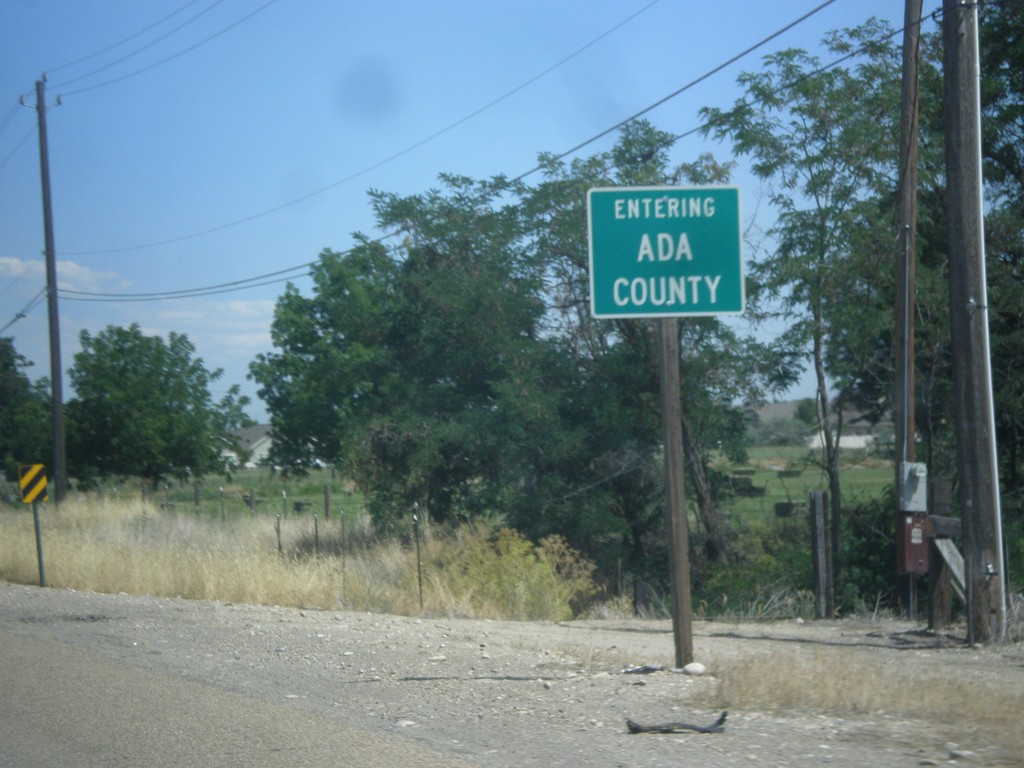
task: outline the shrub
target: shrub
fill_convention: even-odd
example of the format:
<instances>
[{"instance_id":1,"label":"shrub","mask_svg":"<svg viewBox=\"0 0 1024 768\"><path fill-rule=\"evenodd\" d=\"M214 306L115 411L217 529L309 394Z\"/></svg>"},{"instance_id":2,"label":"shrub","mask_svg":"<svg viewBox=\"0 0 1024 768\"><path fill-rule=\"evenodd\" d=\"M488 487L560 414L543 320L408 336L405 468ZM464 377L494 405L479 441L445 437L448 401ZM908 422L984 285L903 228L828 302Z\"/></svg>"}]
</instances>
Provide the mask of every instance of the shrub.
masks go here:
<instances>
[{"instance_id":1,"label":"shrub","mask_svg":"<svg viewBox=\"0 0 1024 768\"><path fill-rule=\"evenodd\" d=\"M756 524L742 527L735 542L736 561L730 563L709 565L707 578L699 593L695 595L695 603L703 614L761 618L792 616L808 617L813 614L813 597L811 591L811 566L805 520L793 518L773 525Z\"/></svg>"},{"instance_id":2,"label":"shrub","mask_svg":"<svg viewBox=\"0 0 1024 768\"><path fill-rule=\"evenodd\" d=\"M339 521L323 521L315 540L311 515L275 520L262 515L207 516L154 509L136 499L104 499L94 494L80 494L42 516L47 581L51 586L107 592L126 592L329 609L341 606L368 611L409 614L420 612L416 551L411 541L373 535L365 515L350 519L342 539ZM534 544L512 529L493 530L480 524L437 533L423 543L424 569L423 611L435 614L458 614L499 619L567 619L594 594L593 565L556 535ZM0 510L0 579L25 583L38 581L32 520L20 507ZM283 533L280 552L276 532L278 523Z\"/></svg>"},{"instance_id":3,"label":"shrub","mask_svg":"<svg viewBox=\"0 0 1024 768\"><path fill-rule=\"evenodd\" d=\"M594 566L558 536L550 536L535 545L518 532L505 527L488 536L462 537L461 546L449 546L440 559L438 578L442 578L449 592L463 595L468 601L474 615L491 618L499 617L524 620L547 619L569 619L595 591L592 575Z\"/></svg>"}]
</instances>

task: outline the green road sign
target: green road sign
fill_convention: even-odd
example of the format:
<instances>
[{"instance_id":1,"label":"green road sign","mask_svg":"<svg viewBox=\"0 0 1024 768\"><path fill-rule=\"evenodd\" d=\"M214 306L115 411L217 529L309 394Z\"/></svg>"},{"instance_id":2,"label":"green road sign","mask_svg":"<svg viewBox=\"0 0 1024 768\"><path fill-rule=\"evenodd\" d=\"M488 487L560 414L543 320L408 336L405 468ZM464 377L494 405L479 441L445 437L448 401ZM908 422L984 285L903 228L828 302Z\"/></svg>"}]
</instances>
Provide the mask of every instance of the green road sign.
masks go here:
<instances>
[{"instance_id":1,"label":"green road sign","mask_svg":"<svg viewBox=\"0 0 1024 768\"><path fill-rule=\"evenodd\" d=\"M630 318L742 314L745 300L740 231L739 189L732 187L623 187L589 189L588 210L591 304L592 315L599 318Z\"/></svg>"}]
</instances>

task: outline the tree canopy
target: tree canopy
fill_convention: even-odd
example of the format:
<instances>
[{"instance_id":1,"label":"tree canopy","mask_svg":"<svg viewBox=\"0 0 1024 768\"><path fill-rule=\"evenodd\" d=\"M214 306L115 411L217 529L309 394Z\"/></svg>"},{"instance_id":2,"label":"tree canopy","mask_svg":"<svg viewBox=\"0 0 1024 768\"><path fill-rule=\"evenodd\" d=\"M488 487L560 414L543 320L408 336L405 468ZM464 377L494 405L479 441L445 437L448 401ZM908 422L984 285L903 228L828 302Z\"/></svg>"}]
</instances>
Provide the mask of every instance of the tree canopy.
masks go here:
<instances>
[{"instance_id":1,"label":"tree canopy","mask_svg":"<svg viewBox=\"0 0 1024 768\"><path fill-rule=\"evenodd\" d=\"M612 151L567 165L545 158L544 178L535 188L500 178L484 181L445 176L443 189L405 197L378 192L371 195L381 230L395 233L396 244L364 240L347 254L324 252L314 271L314 293L307 299L291 286L278 302L272 332L276 351L259 356L251 369L273 418L275 461L298 469L317 460L340 464L365 493L375 519L385 528L418 507L439 522L498 515L533 537L557 532L592 555L626 556L631 568L649 568L648 550L661 547L664 524L655 328L650 322L596 321L587 312L586 188L621 183L666 183L697 172L727 174L710 159L679 170L668 167L669 136L642 122L628 127ZM707 466L718 447L742 456L742 403L791 381L790 359L710 317L689 325L680 353L684 361L689 472L698 489L702 542L711 559L727 557L727 534L714 506Z\"/></svg>"},{"instance_id":2,"label":"tree canopy","mask_svg":"<svg viewBox=\"0 0 1024 768\"><path fill-rule=\"evenodd\" d=\"M24 370L32 364L15 350L13 340L9 337L0 337L0 460L8 480L16 480L18 465L37 463L49 463L52 456L49 405L50 401L48 384L45 379L32 384Z\"/></svg>"},{"instance_id":3,"label":"tree canopy","mask_svg":"<svg viewBox=\"0 0 1024 768\"><path fill-rule=\"evenodd\" d=\"M185 478L224 470L224 451L232 447L228 433L245 418L241 409L247 402L234 386L220 403L213 402L209 388L222 374L221 370L208 371L186 336L171 332L166 342L159 336L146 336L136 323L127 328L110 326L95 335L82 331L80 349L68 374L76 395L67 405L68 452L70 473L79 478L98 476L139 476L153 481L167 477Z\"/></svg>"}]
</instances>

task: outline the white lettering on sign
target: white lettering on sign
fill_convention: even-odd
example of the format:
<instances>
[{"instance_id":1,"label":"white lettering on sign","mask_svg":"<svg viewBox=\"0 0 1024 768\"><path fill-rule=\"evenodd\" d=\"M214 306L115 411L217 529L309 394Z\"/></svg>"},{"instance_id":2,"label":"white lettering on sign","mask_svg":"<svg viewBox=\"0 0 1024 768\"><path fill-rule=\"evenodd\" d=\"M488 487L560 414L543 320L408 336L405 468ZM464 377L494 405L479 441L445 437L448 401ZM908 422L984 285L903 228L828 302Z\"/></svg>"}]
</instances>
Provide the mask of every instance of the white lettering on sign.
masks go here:
<instances>
[{"instance_id":1,"label":"white lettering on sign","mask_svg":"<svg viewBox=\"0 0 1024 768\"><path fill-rule=\"evenodd\" d=\"M685 259L692 262L693 256L686 232L679 234L678 242L674 242L672 233L657 233L656 238L657 247L656 254L649 234L643 234L638 251L637 261L641 262L645 260L652 262L656 260L659 262L678 261Z\"/></svg>"},{"instance_id":2,"label":"white lettering on sign","mask_svg":"<svg viewBox=\"0 0 1024 768\"><path fill-rule=\"evenodd\" d=\"M700 197L640 197L620 198L614 199L614 215L616 219L667 219L690 218L712 218L715 214L715 200L714 196Z\"/></svg>"},{"instance_id":3,"label":"white lettering on sign","mask_svg":"<svg viewBox=\"0 0 1024 768\"><path fill-rule=\"evenodd\" d=\"M706 298L707 303L713 305L717 303L717 289L721 279L721 275L635 278L631 280L624 278L615 279L613 286L613 299L616 305L623 307L628 305L639 306L667 306L697 304Z\"/></svg>"}]
</instances>

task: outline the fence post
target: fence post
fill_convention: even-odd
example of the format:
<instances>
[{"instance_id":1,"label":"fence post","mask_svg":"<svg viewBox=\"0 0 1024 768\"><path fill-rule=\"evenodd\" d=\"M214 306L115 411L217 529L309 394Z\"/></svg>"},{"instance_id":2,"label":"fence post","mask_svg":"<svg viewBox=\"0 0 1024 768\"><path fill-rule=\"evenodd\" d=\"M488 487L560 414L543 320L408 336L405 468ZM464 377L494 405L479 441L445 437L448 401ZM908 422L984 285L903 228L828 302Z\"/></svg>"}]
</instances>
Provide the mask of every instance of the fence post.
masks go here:
<instances>
[{"instance_id":1,"label":"fence post","mask_svg":"<svg viewBox=\"0 0 1024 768\"><path fill-rule=\"evenodd\" d=\"M933 535L929 537L928 586L928 629L933 630L941 629L950 625L952 618L952 584L951 569L940 551ZM952 483L947 480L938 480L929 478L929 515L952 516Z\"/></svg>"},{"instance_id":2,"label":"fence post","mask_svg":"<svg viewBox=\"0 0 1024 768\"><path fill-rule=\"evenodd\" d=\"M37 555L40 587L45 587L46 585L43 555L43 550L41 532L38 499L32 502L37 551Z\"/></svg>"},{"instance_id":3,"label":"fence post","mask_svg":"<svg viewBox=\"0 0 1024 768\"><path fill-rule=\"evenodd\" d=\"M813 575L815 602L815 618L824 619L827 613L828 570L827 559L828 552L825 519L826 494L820 490L810 492L810 519Z\"/></svg>"},{"instance_id":4,"label":"fence post","mask_svg":"<svg viewBox=\"0 0 1024 768\"><path fill-rule=\"evenodd\" d=\"M422 563L420 541L420 536L419 517L417 513L414 513L413 517L416 546L418 580L419 592L419 598L420 612L423 613L423 592L422 569Z\"/></svg>"}]
</instances>

